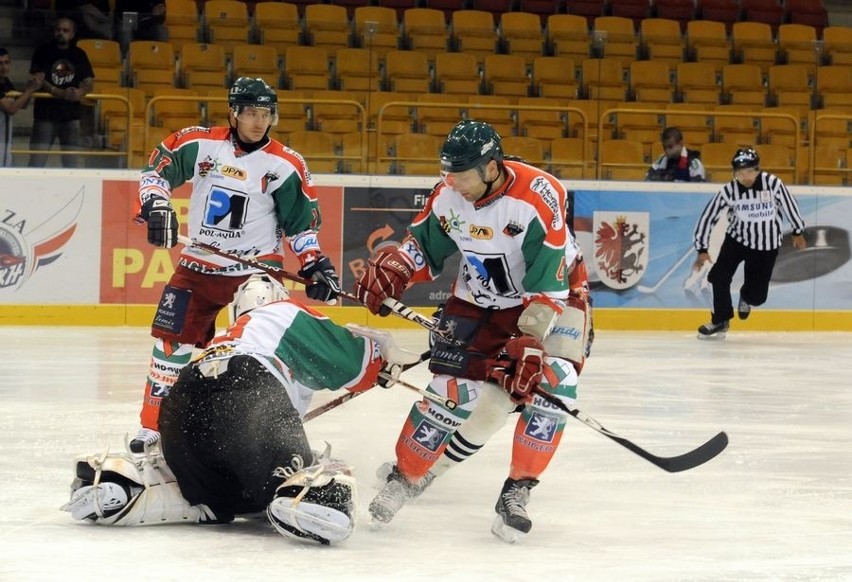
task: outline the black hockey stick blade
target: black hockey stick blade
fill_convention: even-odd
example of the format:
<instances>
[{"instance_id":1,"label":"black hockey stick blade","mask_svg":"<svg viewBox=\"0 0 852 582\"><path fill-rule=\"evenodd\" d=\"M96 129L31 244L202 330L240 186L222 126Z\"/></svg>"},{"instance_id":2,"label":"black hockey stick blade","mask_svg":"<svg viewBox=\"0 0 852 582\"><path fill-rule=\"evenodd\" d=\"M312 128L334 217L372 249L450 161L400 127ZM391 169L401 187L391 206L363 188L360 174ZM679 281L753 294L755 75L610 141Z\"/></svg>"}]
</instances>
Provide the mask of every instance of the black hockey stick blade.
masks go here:
<instances>
[{"instance_id":1,"label":"black hockey stick blade","mask_svg":"<svg viewBox=\"0 0 852 582\"><path fill-rule=\"evenodd\" d=\"M596 420L579 410L570 408L553 395L538 388L534 392L586 425L667 472L673 473L688 470L699 466L711 460L720 454L728 445L728 436L723 430L702 445L692 451L673 457L661 457L653 454L637 445L631 441L613 432L606 428Z\"/></svg>"}]
</instances>

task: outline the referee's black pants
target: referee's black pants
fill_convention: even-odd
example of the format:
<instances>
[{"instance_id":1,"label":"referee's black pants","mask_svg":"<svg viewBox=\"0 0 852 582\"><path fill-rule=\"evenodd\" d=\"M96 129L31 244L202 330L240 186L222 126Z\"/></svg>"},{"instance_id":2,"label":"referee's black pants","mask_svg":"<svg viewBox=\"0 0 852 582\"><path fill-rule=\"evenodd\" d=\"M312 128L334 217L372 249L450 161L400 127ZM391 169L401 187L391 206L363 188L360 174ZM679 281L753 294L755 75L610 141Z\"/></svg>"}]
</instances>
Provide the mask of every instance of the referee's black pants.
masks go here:
<instances>
[{"instance_id":1,"label":"referee's black pants","mask_svg":"<svg viewBox=\"0 0 852 582\"><path fill-rule=\"evenodd\" d=\"M730 288L733 277L740 263L744 263L744 281L740 291L740 298L750 305L759 306L767 300L769 285L777 256L779 250L755 250L743 245L728 235L726 235L715 263L708 274L708 280L711 284L713 297L712 322L718 323L732 319L734 314Z\"/></svg>"}]
</instances>

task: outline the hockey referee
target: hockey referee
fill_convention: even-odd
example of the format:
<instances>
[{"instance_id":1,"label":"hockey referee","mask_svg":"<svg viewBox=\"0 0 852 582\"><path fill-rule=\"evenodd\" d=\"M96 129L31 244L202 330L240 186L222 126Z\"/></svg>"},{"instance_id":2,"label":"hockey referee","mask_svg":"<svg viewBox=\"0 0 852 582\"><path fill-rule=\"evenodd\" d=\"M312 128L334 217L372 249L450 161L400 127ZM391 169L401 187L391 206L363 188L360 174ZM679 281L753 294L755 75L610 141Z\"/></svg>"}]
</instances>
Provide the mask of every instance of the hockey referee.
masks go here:
<instances>
[{"instance_id":1,"label":"hockey referee","mask_svg":"<svg viewBox=\"0 0 852 582\"><path fill-rule=\"evenodd\" d=\"M712 287L712 317L710 322L698 327L698 337L702 339L715 338L722 339L729 328L729 320L734 316L730 286L735 272L740 263L744 262L744 281L739 294L738 315L741 320L747 319L753 306L759 306L766 301L770 281L782 238L782 211L792 226L792 243L795 249L803 249L807 246L803 233L805 226L796 201L784 184L777 176L760 170L760 158L754 148L739 148L732 158L733 180L725 185L710 201L702 213L695 228L694 245L698 253L693 269L698 270L711 258L708 252L711 230L725 212L729 218L725 238L716 261L708 273L708 280Z\"/></svg>"}]
</instances>

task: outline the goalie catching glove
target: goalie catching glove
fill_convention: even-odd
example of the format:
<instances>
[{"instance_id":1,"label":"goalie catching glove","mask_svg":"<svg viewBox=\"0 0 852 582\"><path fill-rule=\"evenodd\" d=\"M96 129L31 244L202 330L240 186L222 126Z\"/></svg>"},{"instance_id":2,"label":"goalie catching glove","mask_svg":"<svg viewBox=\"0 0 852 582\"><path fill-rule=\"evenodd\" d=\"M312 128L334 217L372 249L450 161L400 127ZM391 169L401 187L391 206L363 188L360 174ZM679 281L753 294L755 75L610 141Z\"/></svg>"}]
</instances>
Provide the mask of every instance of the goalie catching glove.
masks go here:
<instances>
[{"instance_id":1,"label":"goalie catching glove","mask_svg":"<svg viewBox=\"0 0 852 582\"><path fill-rule=\"evenodd\" d=\"M540 342L528 334L511 339L504 345L504 352L497 359L488 380L502 387L516 404L526 404L532 400L534 389L539 386L542 379L545 353Z\"/></svg>"},{"instance_id":2,"label":"goalie catching glove","mask_svg":"<svg viewBox=\"0 0 852 582\"><path fill-rule=\"evenodd\" d=\"M389 297L398 300L414 273L414 269L405 255L395 248L391 251L382 251L369 261L369 267L356 283L355 294L371 313L386 316L390 314L390 309L382 303Z\"/></svg>"},{"instance_id":3,"label":"goalie catching glove","mask_svg":"<svg viewBox=\"0 0 852 582\"><path fill-rule=\"evenodd\" d=\"M298 274L307 281L305 290L308 297L315 300L333 304L340 293L341 290L338 276L330 260L325 255L319 255L316 260L311 261L305 264Z\"/></svg>"},{"instance_id":4,"label":"goalie catching glove","mask_svg":"<svg viewBox=\"0 0 852 582\"><path fill-rule=\"evenodd\" d=\"M148 242L158 247L171 248L178 243L178 223L175 211L168 200L159 196L152 196L141 207L140 217L147 223L148 233Z\"/></svg>"}]
</instances>

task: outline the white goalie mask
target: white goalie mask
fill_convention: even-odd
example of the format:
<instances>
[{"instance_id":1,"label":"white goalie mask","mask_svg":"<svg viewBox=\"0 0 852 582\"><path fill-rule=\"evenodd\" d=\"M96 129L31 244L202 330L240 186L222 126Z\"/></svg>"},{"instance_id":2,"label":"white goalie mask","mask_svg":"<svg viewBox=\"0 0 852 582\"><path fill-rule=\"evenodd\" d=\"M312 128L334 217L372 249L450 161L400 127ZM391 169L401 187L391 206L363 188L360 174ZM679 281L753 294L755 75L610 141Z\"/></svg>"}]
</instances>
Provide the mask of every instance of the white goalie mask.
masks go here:
<instances>
[{"instance_id":1,"label":"white goalie mask","mask_svg":"<svg viewBox=\"0 0 852 582\"><path fill-rule=\"evenodd\" d=\"M283 284L268 275L253 275L240 286L235 294L233 301L228 306L230 324L234 323L241 315L261 306L288 298L289 294Z\"/></svg>"}]
</instances>

